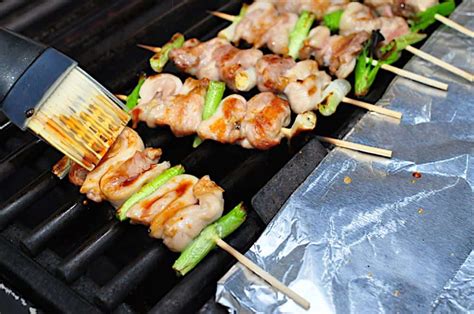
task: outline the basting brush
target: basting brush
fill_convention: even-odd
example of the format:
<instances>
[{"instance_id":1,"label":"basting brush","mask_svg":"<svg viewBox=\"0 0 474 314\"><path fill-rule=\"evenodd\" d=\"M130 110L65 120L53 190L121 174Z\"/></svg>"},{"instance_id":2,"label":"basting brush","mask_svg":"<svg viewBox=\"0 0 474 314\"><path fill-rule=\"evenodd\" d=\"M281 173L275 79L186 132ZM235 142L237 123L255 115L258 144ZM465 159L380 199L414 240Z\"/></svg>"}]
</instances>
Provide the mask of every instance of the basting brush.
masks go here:
<instances>
[{"instance_id":1,"label":"basting brush","mask_svg":"<svg viewBox=\"0 0 474 314\"><path fill-rule=\"evenodd\" d=\"M131 118L121 102L79 67L76 62L53 48L50 48L0 27L0 110L17 126L23 130L30 130L86 169L91 170L97 165Z\"/></svg>"}]
</instances>

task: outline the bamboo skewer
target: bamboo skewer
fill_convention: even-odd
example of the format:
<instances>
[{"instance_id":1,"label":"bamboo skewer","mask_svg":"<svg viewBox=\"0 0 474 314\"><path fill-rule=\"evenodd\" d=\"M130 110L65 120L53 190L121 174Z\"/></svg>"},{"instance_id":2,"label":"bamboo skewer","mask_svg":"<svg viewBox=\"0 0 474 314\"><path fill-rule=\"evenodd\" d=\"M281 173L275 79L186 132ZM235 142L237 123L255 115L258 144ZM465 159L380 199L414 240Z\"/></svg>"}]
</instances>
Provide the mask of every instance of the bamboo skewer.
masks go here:
<instances>
[{"instance_id":1,"label":"bamboo skewer","mask_svg":"<svg viewBox=\"0 0 474 314\"><path fill-rule=\"evenodd\" d=\"M393 73L397 75L414 81L442 90L447 91L448 89L448 84L437 81L406 70L399 68L393 66L388 64L383 64L381 67L382 69ZM378 62L374 59L371 63L375 66Z\"/></svg>"},{"instance_id":2,"label":"bamboo skewer","mask_svg":"<svg viewBox=\"0 0 474 314\"><path fill-rule=\"evenodd\" d=\"M461 25L437 13L436 15L435 13L435 19L449 27L450 27L470 37L474 37L474 31L472 31Z\"/></svg>"},{"instance_id":3,"label":"bamboo skewer","mask_svg":"<svg viewBox=\"0 0 474 314\"><path fill-rule=\"evenodd\" d=\"M221 239L215 239L217 245L222 249L231 255L235 258L243 265L263 279L273 287L292 299L299 305L306 310L310 309L310 304L307 300L285 285L273 276L264 270L252 261Z\"/></svg>"},{"instance_id":4,"label":"bamboo skewer","mask_svg":"<svg viewBox=\"0 0 474 314\"><path fill-rule=\"evenodd\" d=\"M361 101L345 97L341 100L345 103L349 104L375 112L391 117L398 119L402 119L402 113L371 104Z\"/></svg>"},{"instance_id":5,"label":"bamboo skewer","mask_svg":"<svg viewBox=\"0 0 474 314\"><path fill-rule=\"evenodd\" d=\"M118 99L126 102L128 97L127 95L119 94L115 94L114 96L118 98Z\"/></svg>"},{"instance_id":6,"label":"bamboo skewer","mask_svg":"<svg viewBox=\"0 0 474 314\"><path fill-rule=\"evenodd\" d=\"M237 17L233 15L218 11L209 11L209 13L217 17L230 22L234 22Z\"/></svg>"},{"instance_id":7,"label":"bamboo skewer","mask_svg":"<svg viewBox=\"0 0 474 314\"><path fill-rule=\"evenodd\" d=\"M137 44L137 46L146 50L147 50L151 51L155 53L159 53L161 50L161 48L160 47L152 46L141 44Z\"/></svg>"},{"instance_id":8,"label":"bamboo skewer","mask_svg":"<svg viewBox=\"0 0 474 314\"><path fill-rule=\"evenodd\" d=\"M417 56L438 66L452 73L464 78L472 83L474 79L474 76L471 74L448 63L444 61L418 49L414 47L409 45L404 49L406 50Z\"/></svg>"},{"instance_id":9,"label":"bamboo skewer","mask_svg":"<svg viewBox=\"0 0 474 314\"><path fill-rule=\"evenodd\" d=\"M391 158L392 156L392 151L375 147L359 144L354 143L342 140L326 137L322 136L318 136L318 139L322 142L328 143L336 146L345 148L358 151L380 156L385 157Z\"/></svg>"}]
</instances>

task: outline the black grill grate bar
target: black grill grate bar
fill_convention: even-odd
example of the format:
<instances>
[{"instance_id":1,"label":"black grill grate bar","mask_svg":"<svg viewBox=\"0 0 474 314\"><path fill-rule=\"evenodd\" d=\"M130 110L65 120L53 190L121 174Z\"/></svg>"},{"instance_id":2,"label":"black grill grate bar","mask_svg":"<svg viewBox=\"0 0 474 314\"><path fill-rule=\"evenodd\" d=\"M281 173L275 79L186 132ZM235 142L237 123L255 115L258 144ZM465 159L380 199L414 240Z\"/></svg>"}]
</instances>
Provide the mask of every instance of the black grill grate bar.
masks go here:
<instances>
[{"instance_id":1,"label":"black grill grate bar","mask_svg":"<svg viewBox=\"0 0 474 314\"><path fill-rule=\"evenodd\" d=\"M177 284L153 307L149 313L188 313L196 311L200 306L208 300L210 294L214 288L216 283L224 274L234 261L231 256L219 249L215 249L204 260L200 262L196 268L189 273ZM244 251L255 241L263 227L258 217L255 212L249 211L247 219L240 228L238 232L230 236L226 241L235 248Z\"/></svg>"},{"instance_id":2,"label":"black grill grate bar","mask_svg":"<svg viewBox=\"0 0 474 314\"><path fill-rule=\"evenodd\" d=\"M89 263L101 254L115 242L123 232L126 229L122 226L118 220L113 220L95 234L90 237L83 247L81 247L62 262L59 266L57 270L58 275L66 281L71 282L78 278L87 268Z\"/></svg>"},{"instance_id":3,"label":"black grill grate bar","mask_svg":"<svg viewBox=\"0 0 474 314\"><path fill-rule=\"evenodd\" d=\"M45 172L20 191L12 196L2 204L0 206L0 230L4 229L6 225L19 215L32 204L55 186L56 186L59 180L56 176L49 171Z\"/></svg>"},{"instance_id":4,"label":"black grill grate bar","mask_svg":"<svg viewBox=\"0 0 474 314\"><path fill-rule=\"evenodd\" d=\"M42 224L36 228L26 237L20 242L25 251L32 255L36 255L46 246L47 242L71 223L87 210L88 206L83 204L86 197L82 196L72 204L67 204L61 208Z\"/></svg>"},{"instance_id":5,"label":"black grill grate bar","mask_svg":"<svg viewBox=\"0 0 474 314\"><path fill-rule=\"evenodd\" d=\"M46 144L39 139L37 139L32 142L28 143L17 151L12 153L4 158L0 163L0 182L1 182L19 170L18 168L23 167L28 161L37 156L47 147Z\"/></svg>"},{"instance_id":6,"label":"black grill grate bar","mask_svg":"<svg viewBox=\"0 0 474 314\"><path fill-rule=\"evenodd\" d=\"M147 276L159 265L159 261L167 254L169 254L163 244L159 242L155 242L151 247L144 252L133 262L121 271L109 282L101 288L95 301L104 310L109 311L113 310L117 305L121 303L134 288L144 281Z\"/></svg>"}]
</instances>

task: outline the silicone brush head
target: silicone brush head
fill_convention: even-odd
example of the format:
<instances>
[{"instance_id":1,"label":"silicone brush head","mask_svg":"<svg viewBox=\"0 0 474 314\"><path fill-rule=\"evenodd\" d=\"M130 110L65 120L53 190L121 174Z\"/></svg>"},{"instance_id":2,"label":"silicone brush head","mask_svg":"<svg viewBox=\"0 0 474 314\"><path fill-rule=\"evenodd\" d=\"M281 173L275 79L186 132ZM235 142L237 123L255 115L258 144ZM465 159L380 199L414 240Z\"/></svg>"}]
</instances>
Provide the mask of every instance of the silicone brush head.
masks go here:
<instances>
[{"instance_id":1,"label":"silicone brush head","mask_svg":"<svg viewBox=\"0 0 474 314\"><path fill-rule=\"evenodd\" d=\"M124 111L121 102L78 67L74 67L69 73L65 74L61 80L53 87L34 110L26 123L26 127L31 130L74 161L89 170L93 169L103 157L127 124L130 118L128 114Z\"/></svg>"}]
</instances>

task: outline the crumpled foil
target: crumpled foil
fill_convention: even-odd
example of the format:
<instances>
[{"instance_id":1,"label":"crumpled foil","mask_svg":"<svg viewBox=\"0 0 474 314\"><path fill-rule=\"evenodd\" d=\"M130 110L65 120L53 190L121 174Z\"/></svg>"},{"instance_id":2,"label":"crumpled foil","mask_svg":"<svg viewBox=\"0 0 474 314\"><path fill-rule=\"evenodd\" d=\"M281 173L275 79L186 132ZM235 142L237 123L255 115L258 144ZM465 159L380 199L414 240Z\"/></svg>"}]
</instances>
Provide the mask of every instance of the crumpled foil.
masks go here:
<instances>
[{"instance_id":1,"label":"crumpled foil","mask_svg":"<svg viewBox=\"0 0 474 314\"><path fill-rule=\"evenodd\" d=\"M338 148L333 150L294 193L257 241L245 255L311 302L310 312L325 313L384 313L468 312L474 310L474 114L473 87L469 82L414 56L405 68L417 73L449 83L449 93L436 90L402 78L394 80L379 104L404 113L401 122L369 112L360 120L346 137L349 141L392 149L395 155L391 160ZM237 263L218 283L216 300L229 308L230 312L305 312L302 308ZM474 40L443 26L427 41L422 50L472 73ZM474 30L474 1L470 0L462 3L450 18Z\"/></svg>"}]
</instances>

